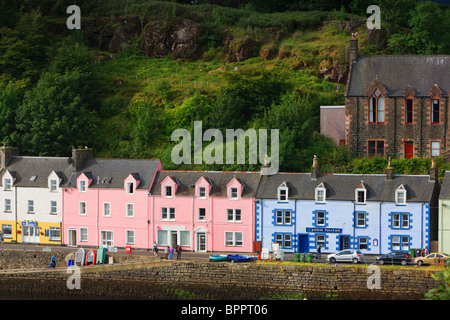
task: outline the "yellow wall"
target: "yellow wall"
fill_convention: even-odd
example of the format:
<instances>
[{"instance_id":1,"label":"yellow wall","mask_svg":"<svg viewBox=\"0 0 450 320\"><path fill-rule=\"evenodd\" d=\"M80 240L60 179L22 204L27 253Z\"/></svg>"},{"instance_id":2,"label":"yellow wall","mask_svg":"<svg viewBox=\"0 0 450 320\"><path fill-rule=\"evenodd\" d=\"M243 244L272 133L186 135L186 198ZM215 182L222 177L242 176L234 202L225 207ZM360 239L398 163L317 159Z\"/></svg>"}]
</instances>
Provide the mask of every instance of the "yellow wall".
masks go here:
<instances>
[{"instance_id":1,"label":"yellow wall","mask_svg":"<svg viewBox=\"0 0 450 320\"><path fill-rule=\"evenodd\" d=\"M61 244L61 223L38 222L38 227L40 228L39 243L42 244ZM17 221L17 227L15 221L0 220L0 224L7 224L11 225L12 231L11 238L3 237L4 242L10 242L15 241L18 243L22 243L22 221ZM60 241L50 241L50 236L45 236L45 231L46 229L50 230L50 227L55 227L60 228Z\"/></svg>"}]
</instances>

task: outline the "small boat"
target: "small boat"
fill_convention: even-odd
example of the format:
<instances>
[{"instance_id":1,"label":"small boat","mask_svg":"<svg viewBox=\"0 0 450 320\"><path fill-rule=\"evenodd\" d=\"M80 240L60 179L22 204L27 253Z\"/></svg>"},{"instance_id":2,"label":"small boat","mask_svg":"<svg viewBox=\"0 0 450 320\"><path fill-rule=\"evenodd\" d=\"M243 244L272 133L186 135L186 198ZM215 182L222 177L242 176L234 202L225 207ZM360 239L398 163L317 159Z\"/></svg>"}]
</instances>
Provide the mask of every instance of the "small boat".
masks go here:
<instances>
[{"instance_id":1,"label":"small boat","mask_svg":"<svg viewBox=\"0 0 450 320\"><path fill-rule=\"evenodd\" d=\"M81 266L84 265L85 259L85 250L82 248L81 248L76 252L75 257L75 265L77 265L77 263L80 263Z\"/></svg>"},{"instance_id":2,"label":"small boat","mask_svg":"<svg viewBox=\"0 0 450 320\"><path fill-rule=\"evenodd\" d=\"M85 261L85 265L91 264L95 265L96 259L95 249L94 251L93 249L89 251L86 255Z\"/></svg>"},{"instance_id":3,"label":"small boat","mask_svg":"<svg viewBox=\"0 0 450 320\"><path fill-rule=\"evenodd\" d=\"M97 249L96 260L96 264L104 264L105 262L105 248L101 247Z\"/></svg>"},{"instance_id":4,"label":"small boat","mask_svg":"<svg viewBox=\"0 0 450 320\"><path fill-rule=\"evenodd\" d=\"M238 262L249 262L253 260L256 260L256 257L247 256L241 255L228 255L227 258L228 260Z\"/></svg>"},{"instance_id":5,"label":"small boat","mask_svg":"<svg viewBox=\"0 0 450 320\"><path fill-rule=\"evenodd\" d=\"M226 258L229 256L225 255L210 255L209 258L210 261L225 261L229 260Z\"/></svg>"}]
</instances>

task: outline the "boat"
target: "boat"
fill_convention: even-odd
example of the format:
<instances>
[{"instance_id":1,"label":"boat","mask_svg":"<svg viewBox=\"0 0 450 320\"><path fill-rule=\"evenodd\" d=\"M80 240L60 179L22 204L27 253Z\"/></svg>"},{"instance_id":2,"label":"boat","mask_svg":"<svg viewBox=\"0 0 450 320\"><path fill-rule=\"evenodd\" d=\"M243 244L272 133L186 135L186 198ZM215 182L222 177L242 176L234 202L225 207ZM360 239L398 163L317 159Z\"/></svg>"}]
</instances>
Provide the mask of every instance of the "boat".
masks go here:
<instances>
[{"instance_id":1,"label":"boat","mask_svg":"<svg viewBox=\"0 0 450 320\"><path fill-rule=\"evenodd\" d=\"M81 248L76 252L75 257L75 265L77 265L77 263L80 263L81 266L84 265L85 257L85 250L82 248Z\"/></svg>"},{"instance_id":2,"label":"boat","mask_svg":"<svg viewBox=\"0 0 450 320\"><path fill-rule=\"evenodd\" d=\"M101 247L97 249L96 260L96 264L104 264L105 262L105 248Z\"/></svg>"},{"instance_id":3,"label":"boat","mask_svg":"<svg viewBox=\"0 0 450 320\"><path fill-rule=\"evenodd\" d=\"M253 260L256 260L256 257L240 255L228 255L227 258L228 260L238 262L249 262Z\"/></svg>"},{"instance_id":4,"label":"boat","mask_svg":"<svg viewBox=\"0 0 450 320\"><path fill-rule=\"evenodd\" d=\"M209 258L210 261L225 261L229 260L226 258L229 256L225 255L210 255Z\"/></svg>"},{"instance_id":5,"label":"boat","mask_svg":"<svg viewBox=\"0 0 450 320\"><path fill-rule=\"evenodd\" d=\"M85 265L91 264L95 265L96 260L96 256L95 249L94 251L93 249L89 251L86 255L85 261Z\"/></svg>"}]
</instances>

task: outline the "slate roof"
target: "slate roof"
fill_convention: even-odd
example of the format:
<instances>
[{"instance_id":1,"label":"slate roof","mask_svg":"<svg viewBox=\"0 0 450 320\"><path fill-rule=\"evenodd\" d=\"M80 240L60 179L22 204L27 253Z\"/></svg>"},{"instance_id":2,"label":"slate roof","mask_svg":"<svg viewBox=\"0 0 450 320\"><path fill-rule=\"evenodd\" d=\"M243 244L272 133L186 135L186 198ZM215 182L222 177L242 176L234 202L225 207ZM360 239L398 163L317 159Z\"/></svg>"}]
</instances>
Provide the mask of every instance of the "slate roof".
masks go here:
<instances>
[{"instance_id":1,"label":"slate roof","mask_svg":"<svg viewBox=\"0 0 450 320\"><path fill-rule=\"evenodd\" d=\"M254 197L260 177L260 172L236 172L200 171L169 171L163 170L157 173L157 176L150 192L153 195L161 195L161 182L168 176L172 177L173 180L177 182L178 186L176 191L176 195L189 196L194 196L195 192L194 184L203 176L211 185L210 197L227 197L227 185L235 176L244 187L242 194L242 198L249 198Z\"/></svg>"},{"instance_id":2,"label":"slate roof","mask_svg":"<svg viewBox=\"0 0 450 320\"><path fill-rule=\"evenodd\" d=\"M377 55L375 56L359 56L353 64L350 71L347 90L347 96L367 96L366 91L378 75L378 80L383 84L387 91L389 96L399 96L404 97L403 92L409 84L416 91L416 97L427 96L429 91L435 83L441 90L446 98L450 90L450 55Z\"/></svg>"},{"instance_id":3,"label":"slate roof","mask_svg":"<svg viewBox=\"0 0 450 320\"><path fill-rule=\"evenodd\" d=\"M440 191L439 199L446 200L450 199L450 171L446 171L444 177Z\"/></svg>"},{"instance_id":4,"label":"slate roof","mask_svg":"<svg viewBox=\"0 0 450 320\"><path fill-rule=\"evenodd\" d=\"M402 183L407 191L407 201L412 202L430 202L433 196L433 192L436 182L430 181L428 175L394 175L394 180L386 180L386 176L382 174L369 175L363 174L327 174L321 175L315 180L311 180L311 174L307 173L278 173L275 175L262 177L256 194L256 199L278 199L277 189L284 181L288 186L288 199L301 200L315 200L315 188L322 182L326 188L326 200L338 200L355 201L355 189L359 187L363 180L366 191L366 201L374 201L395 202L395 191Z\"/></svg>"},{"instance_id":5,"label":"slate roof","mask_svg":"<svg viewBox=\"0 0 450 320\"><path fill-rule=\"evenodd\" d=\"M68 157L37 157L13 156L8 166L0 172L0 176L4 174L6 170L10 171L16 178L14 186L21 187L48 187L48 177L52 171L55 171L60 178L62 178L61 186L65 185L72 175L73 167L70 163ZM35 180L30 178L35 177Z\"/></svg>"},{"instance_id":6,"label":"slate roof","mask_svg":"<svg viewBox=\"0 0 450 320\"><path fill-rule=\"evenodd\" d=\"M135 177L139 177L140 183L137 189L149 189L160 160L123 159L98 159L94 158L86 160L81 169L77 173L73 175L72 179L68 182L67 187L76 187L76 179L83 173L88 176L92 177L93 180L88 188L99 188L124 189L124 180L131 174Z\"/></svg>"}]
</instances>

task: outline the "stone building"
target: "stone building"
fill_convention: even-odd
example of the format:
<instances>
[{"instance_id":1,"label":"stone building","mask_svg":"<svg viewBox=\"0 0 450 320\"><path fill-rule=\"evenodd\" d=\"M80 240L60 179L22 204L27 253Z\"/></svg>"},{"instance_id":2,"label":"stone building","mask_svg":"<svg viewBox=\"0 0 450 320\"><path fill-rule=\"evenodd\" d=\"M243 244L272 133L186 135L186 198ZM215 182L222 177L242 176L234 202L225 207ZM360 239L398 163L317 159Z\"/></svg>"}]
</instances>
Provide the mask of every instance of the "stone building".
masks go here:
<instances>
[{"instance_id":1,"label":"stone building","mask_svg":"<svg viewBox=\"0 0 450 320\"><path fill-rule=\"evenodd\" d=\"M397 158L410 158L416 156L443 156L448 147L449 118L450 64L450 55L396 55L358 56L358 41L354 37L350 41L350 66L345 103L346 109L346 144L355 156L386 156L390 155Z\"/></svg>"}]
</instances>

